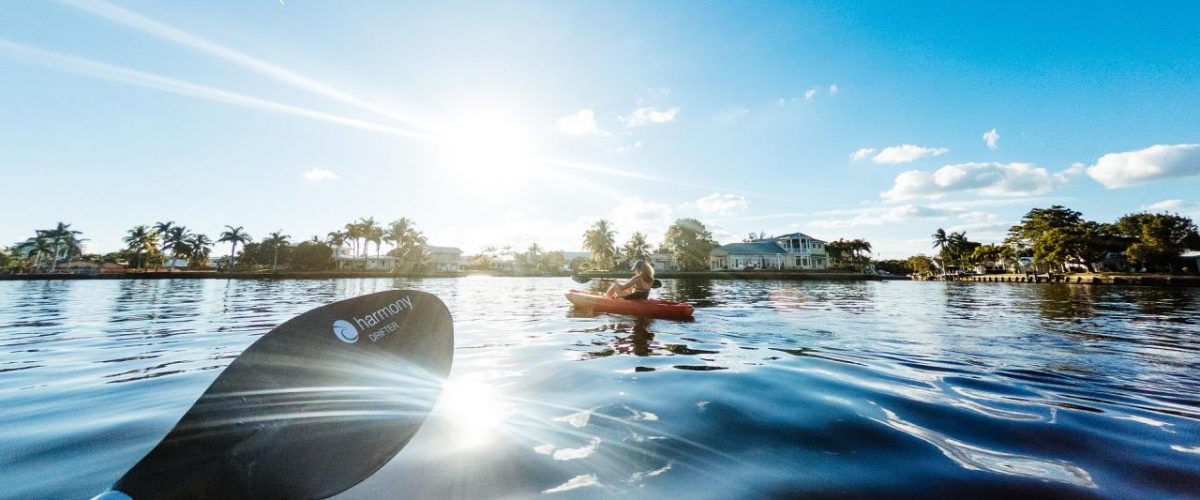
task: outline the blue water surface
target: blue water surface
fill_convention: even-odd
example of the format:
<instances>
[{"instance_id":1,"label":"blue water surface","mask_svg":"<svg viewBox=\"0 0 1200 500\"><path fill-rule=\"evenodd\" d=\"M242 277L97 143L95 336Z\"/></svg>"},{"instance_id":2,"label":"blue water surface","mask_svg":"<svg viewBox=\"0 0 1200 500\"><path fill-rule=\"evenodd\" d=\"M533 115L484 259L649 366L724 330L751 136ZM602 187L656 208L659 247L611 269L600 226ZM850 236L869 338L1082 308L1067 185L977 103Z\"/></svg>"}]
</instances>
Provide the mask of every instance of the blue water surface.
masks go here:
<instances>
[{"instance_id":1,"label":"blue water surface","mask_svg":"<svg viewBox=\"0 0 1200 500\"><path fill-rule=\"evenodd\" d=\"M576 285L566 278L468 278L454 279L0 281L0 498L86 498L106 488L159 441L226 365L259 336L291 317L322 304L371 292L408 287L435 293L449 305L456 322L455 364L438 405L416 438L383 469L339 498L622 497L1002 497L1141 498L1194 496L1200 487L1200 289L984 283L894 282L667 281L657 294L696 305L694 322L638 319L573 310L561 293Z\"/></svg>"}]
</instances>

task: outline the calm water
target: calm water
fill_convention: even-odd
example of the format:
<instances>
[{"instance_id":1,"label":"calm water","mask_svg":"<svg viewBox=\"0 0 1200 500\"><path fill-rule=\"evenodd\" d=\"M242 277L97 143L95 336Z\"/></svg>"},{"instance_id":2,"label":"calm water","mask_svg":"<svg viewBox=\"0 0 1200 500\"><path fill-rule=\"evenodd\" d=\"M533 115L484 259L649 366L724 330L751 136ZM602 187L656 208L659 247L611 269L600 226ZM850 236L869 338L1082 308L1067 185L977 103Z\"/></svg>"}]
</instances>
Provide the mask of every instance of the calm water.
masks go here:
<instances>
[{"instance_id":1,"label":"calm water","mask_svg":"<svg viewBox=\"0 0 1200 500\"><path fill-rule=\"evenodd\" d=\"M1200 493L1200 290L1004 284L669 281L659 294L697 305L695 322L646 321L574 311L560 294L575 284L566 279L472 278L440 280L0 282L0 496L15 498L85 498L102 490L155 445L225 366L260 335L296 314L334 300L403 286L434 292L449 305L456 323L455 367L439 405L417 437L387 466L341 498L418 497L674 497L1027 495L1113 498L1182 497Z\"/></svg>"}]
</instances>

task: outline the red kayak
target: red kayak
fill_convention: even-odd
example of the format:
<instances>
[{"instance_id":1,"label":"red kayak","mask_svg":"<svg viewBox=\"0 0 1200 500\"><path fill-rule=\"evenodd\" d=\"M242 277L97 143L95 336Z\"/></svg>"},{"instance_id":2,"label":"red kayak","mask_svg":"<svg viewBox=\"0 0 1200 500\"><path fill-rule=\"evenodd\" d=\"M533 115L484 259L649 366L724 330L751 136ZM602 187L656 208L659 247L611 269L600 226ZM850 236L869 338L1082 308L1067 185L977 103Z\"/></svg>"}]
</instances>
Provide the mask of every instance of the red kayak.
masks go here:
<instances>
[{"instance_id":1,"label":"red kayak","mask_svg":"<svg viewBox=\"0 0 1200 500\"><path fill-rule=\"evenodd\" d=\"M656 318L677 319L688 319L692 317L694 308L690 304L652 299L638 300L612 299L598 292L571 290L565 293L566 298L575 306L589 308L595 311Z\"/></svg>"}]
</instances>

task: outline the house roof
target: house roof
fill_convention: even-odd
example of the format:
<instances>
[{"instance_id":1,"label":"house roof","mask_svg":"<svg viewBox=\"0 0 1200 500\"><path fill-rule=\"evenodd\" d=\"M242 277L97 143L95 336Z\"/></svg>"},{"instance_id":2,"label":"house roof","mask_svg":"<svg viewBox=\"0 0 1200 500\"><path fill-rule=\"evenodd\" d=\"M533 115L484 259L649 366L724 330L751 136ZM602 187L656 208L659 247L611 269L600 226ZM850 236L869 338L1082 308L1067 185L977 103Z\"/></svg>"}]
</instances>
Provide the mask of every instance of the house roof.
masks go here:
<instances>
[{"instance_id":1,"label":"house roof","mask_svg":"<svg viewBox=\"0 0 1200 500\"><path fill-rule=\"evenodd\" d=\"M753 240L753 242L770 242L783 239L808 239L822 243L826 243L825 241L813 237L804 233L796 232L782 235L774 236L770 238L757 240Z\"/></svg>"},{"instance_id":2,"label":"house roof","mask_svg":"<svg viewBox=\"0 0 1200 500\"><path fill-rule=\"evenodd\" d=\"M462 250L456 247L448 247L434 246L426 245L425 247L428 252L435 253L454 253L459 254L463 253Z\"/></svg>"},{"instance_id":3,"label":"house roof","mask_svg":"<svg viewBox=\"0 0 1200 500\"><path fill-rule=\"evenodd\" d=\"M727 244L717 248L712 252L720 252L730 254L750 254L754 255L763 254L781 254L787 252L781 247L772 241L758 241L746 243L735 243Z\"/></svg>"}]
</instances>

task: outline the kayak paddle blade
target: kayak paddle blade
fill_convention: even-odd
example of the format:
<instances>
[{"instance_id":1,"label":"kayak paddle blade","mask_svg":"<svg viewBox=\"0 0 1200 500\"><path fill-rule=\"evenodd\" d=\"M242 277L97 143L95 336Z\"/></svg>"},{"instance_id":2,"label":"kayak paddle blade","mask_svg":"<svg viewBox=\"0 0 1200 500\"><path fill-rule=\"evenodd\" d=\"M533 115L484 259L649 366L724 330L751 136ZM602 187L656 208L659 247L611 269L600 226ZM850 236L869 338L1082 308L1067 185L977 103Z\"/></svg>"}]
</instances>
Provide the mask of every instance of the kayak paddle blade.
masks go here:
<instances>
[{"instance_id":1,"label":"kayak paddle blade","mask_svg":"<svg viewBox=\"0 0 1200 500\"><path fill-rule=\"evenodd\" d=\"M349 299L311 310L280 325L253 343L224 370L160 443L113 486L134 499L173 498L323 498L342 492L374 473L403 448L416 433L435 404L452 364L453 322L448 308L435 295L411 290L393 290Z\"/></svg>"}]
</instances>

